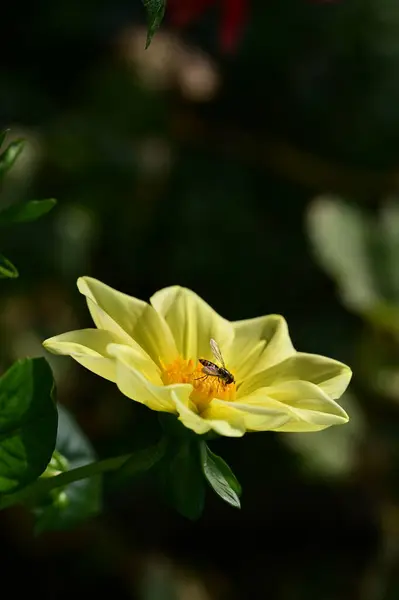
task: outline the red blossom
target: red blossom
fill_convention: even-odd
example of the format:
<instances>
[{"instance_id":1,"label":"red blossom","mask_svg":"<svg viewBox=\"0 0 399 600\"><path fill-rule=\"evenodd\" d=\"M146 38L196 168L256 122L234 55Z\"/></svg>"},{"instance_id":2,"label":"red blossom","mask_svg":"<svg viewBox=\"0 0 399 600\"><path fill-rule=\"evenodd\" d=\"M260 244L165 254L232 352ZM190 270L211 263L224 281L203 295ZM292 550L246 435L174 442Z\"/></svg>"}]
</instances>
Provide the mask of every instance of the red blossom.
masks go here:
<instances>
[{"instance_id":1,"label":"red blossom","mask_svg":"<svg viewBox=\"0 0 399 600\"><path fill-rule=\"evenodd\" d=\"M220 41L222 49L227 52L233 51L241 35L246 20L248 7L248 0L169 0L168 5L168 9L171 21L176 27L183 27L196 20L209 8L216 3L220 4L221 14Z\"/></svg>"},{"instance_id":2,"label":"red blossom","mask_svg":"<svg viewBox=\"0 0 399 600\"><path fill-rule=\"evenodd\" d=\"M242 31L248 16L250 0L169 0L167 5L171 23L177 27L183 27L200 18L203 13L214 5L219 5L221 14L220 39L222 50L226 52L230 52L234 50L242 34ZM306 0L309 2L321 4L337 2L335 0Z\"/></svg>"}]
</instances>

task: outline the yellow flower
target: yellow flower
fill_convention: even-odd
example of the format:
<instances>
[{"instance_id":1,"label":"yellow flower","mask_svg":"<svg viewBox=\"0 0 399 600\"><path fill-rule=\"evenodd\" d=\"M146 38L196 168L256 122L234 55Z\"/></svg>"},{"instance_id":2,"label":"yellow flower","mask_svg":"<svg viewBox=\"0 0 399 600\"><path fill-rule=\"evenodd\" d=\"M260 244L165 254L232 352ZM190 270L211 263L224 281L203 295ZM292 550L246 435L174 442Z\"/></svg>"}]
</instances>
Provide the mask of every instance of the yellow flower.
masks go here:
<instances>
[{"instance_id":1,"label":"yellow flower","mask_svg":"<svg viewBox=\"0 0 399 600\"><path fill-rule=\"evenodd\" d=\"M185 426L200 435L212 430L224 436L241 436L247 431L271 430L285 432L300 432L317 431L333 425L347 423L348 415L334 400L340 397L347 387L352 375L350 368L339 362L322 356L297 352L291 342L284 317L273 315L233 322L229 322L216 313L205 301L188 289L177 286L162 289L153 295L149 304L115 290L93 278L83 277L77 281L78 288L86 297L90 313L97 328L74 331L50 338L44 342L45 348L56 354L69 355L89 370L115 383L123 394L153 410L174 413ZM219 344L227 368L236 380L228 385L217 377L204 377L200 358L215 362L210 346L211 337Z\"/></svg>"}]
</instances>

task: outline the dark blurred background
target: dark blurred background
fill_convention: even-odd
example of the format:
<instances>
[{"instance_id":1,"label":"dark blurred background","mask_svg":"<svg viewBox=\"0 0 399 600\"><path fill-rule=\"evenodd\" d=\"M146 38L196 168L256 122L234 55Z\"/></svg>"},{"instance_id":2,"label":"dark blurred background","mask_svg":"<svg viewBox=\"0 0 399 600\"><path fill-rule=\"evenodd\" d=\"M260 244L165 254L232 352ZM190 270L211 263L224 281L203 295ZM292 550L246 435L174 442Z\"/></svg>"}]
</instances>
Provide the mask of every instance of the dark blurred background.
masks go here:
<instances>
[{"instance_id":1,"label":"dark blurred background","mask_svg":"<svg viewBox=\"0 0 399 600\"><path fill-rule=\"evenodd\" d=\"M20 279L3 282L0 289L1 368L21 356L42 354L41 340L68 330L91 326L86 304L76 289L76 277L87 274L134 296L147 300L159 287L176 284L192 288L229 320L276 313L286 316L296 349L323 354L349 363L356 375L342 402L351 417L350 424L315 434L257 434L214 442L212 447L228 461L245 489L240 513L209 493L203 518L192 524L167 507L144 481L106 498L103 514L69 531L33 536L31 516L19 507L0 513L0 551L4 589L64 599L103 596L144 600L212 600L262 598L273 600L389 600L399 598L399 453L398 298L380 293L372 308L386 301L395 315L388 321L369 317L369 309L347 300L362 269L370 269L365 241L379 229L378 220L387 200L396 207L399 158L399 6L396 0L248 0L246 17L233 49L225 53L220 43L221 12L217 2L183 29L177 29L169 12L149 49L145 50L145 12L139 0L9 3L4 13L0 76L0 126L10 128L9 139L26 138L25 150L3 183L0 204L55 196L59 205L41 221L3 232L2 249L19 267ZM141 438L154 415L120 395L117 389L65 358L49 357L58 383L58 400L71 411L101 458L125 452L132 439ZM350 208L325 230L323 208L341 203ZM387 252L373 253L372 276L385 272ZM399 251L390 255L392 279L399 270ZM393 246L399 234L396 225L390 229ZM367 219L367 234L357 232ZM334 262L338 251L341 271Z\"/></svg>"}]
</instances>

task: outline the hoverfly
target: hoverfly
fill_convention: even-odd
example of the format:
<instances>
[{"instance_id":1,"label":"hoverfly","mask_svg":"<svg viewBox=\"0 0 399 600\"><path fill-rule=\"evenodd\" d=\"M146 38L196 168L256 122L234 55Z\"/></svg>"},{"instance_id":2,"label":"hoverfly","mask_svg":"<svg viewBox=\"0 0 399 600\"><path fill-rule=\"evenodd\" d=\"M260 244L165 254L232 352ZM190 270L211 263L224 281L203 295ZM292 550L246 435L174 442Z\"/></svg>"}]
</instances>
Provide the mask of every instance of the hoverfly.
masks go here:
<instances>
[{"instance_id":1,"label":"hoverfly","mask_svg":"<svg viewBox=\"0 0 399 600\"><path fill-rule=\"evenodd\" d=\"M224 385L228 385L235 382L234 376L226 369L224 361L219 347L216 341L211 338L210 343L211 350L216 362L220 363L220 366L206 359L199 358L199 362L203 365L202 373L203 372L205 376L197 379L203 379L209 377L217 377Z\"/></svg>"}]
</instances>

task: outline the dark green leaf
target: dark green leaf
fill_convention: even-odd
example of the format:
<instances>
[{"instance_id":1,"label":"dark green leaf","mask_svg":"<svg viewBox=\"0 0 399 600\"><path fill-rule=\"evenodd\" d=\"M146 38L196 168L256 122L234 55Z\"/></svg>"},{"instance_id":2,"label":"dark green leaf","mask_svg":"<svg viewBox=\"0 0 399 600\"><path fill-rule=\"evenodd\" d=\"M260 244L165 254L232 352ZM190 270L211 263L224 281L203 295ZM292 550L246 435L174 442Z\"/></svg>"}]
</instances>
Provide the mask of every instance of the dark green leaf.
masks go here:
<instances>
[{"instance_id":1,"label":"dark green leaf","mask_svg":"<svg viewBox=\"0 0 399 600\"><path fill-rule=\"evenodd\" d=\"M53 399L53 392L54 384L51 369L44 358L19 360L0 379L0 493L10 493L29 484L38 478L45 470L51 458L55 445L57 430L57 411Z\"/></svg>"},{"instance_id":2,"label":"dark green leaf","mask_svg":"<svg viewBox=\"0 0 399 600\"><path fill-rule=\"evenodd\" d=\"M239 495L241 495L241 487L238 481L228 465L222 458L211 452L205 442L201 442L200 449L201 463L204 474L209 483L215 492L226 502L234 507L240 508L240 504Z\"/></svg>"},{"instance_id":3,"label":"dark green leaf","mask_svg":"<svg viewBox=\"0 0 399 600\"><path fill-rule=\"evenodd\" d=\"M180 438L193 441L198 439L198 436L193 431L189 429L178 419L176 415L164 412L160 412L158 415L158 419L165 433L168 437L175 438Z\"/></svg>"},{"instance_id":4,"label":"dark green leaf","mask_svg":"<svg viewBox=\"0 0 399 600\"><path fill-rule=\"evenodd\" d=\"M9 206L0 212L0 224L27 222L35 220L49 212L56 204L56 199L47 199L45 200L34 200L27 202Z\"/></svg>"},{"instance_id":5,"label":"dark green leaf","mask_svg":"<svg viewBox=\"0 0 399 600\"><path fill-rule=\"evenodd\" d=\"M203 511L205 496L205 490L204 479L201 470L198 451L198 442L192 442L181 439L174 441L167 456L160 464L160 479L167 498L170 504L181 514L187 518L194 520L199 518Z\"/></svg>"},{"instance_id":6,"label":"dark green leaf","mask_svg":"<svg viewBox=\"0 0 399 600\"><path fill-rule=\"evenodd\" d=\"M61 489L57 488L52 491L51 496L43 499L41 505L36 508L36 533L47 530L61 530L71 528L81 521L99 513L101 509L101 496L102 488L100 476L74 482ZM59 421L56 448L64 462L58 460L62 472L83 466L96 460L96 455L90 443L73 418L64 407L58 406Z\"/></svg>"},{"instance_id":7,"label":"dark green leaf","mask_svg":"<svg viewBox=\"0 0 399 600\"><path fill-rule=\"evenodd\" d=\"M158 444L134 452L121 467L118 471L110 475L111 483L113 488L128 481L134 477L148 471L162 459L165 454L167 447L167 441L165 437L163 437Z\"/></svg>"},{"instance_id":8,"label":"dark green leaf","mask_svg":"<svg viewBox=\"0 0 399 600\"><path fill-rule=\"evenodd\" d=\"M0 279L9 278L14 278L18 277L19 274L17 269L16 268L7 258L0 254Z\"/></svg>"},{"instance_id":9,"label":"dark green leaf","mask_svg":"<svg viewBox=\"0 0 399 600\"><path fill-rule=\"evenodd\" d=\"M18 156L22 150L24 144L24 140L18 140L13 142L12 142L0 156L0 177L3 176L6 171L11 168Z\"/></svg>"},{"instance_id":10,"label":"dark green leaf","mask_svg":"<svg viewBox=\"0 0 399 600\"><path fill-rule=\"evenodd\" d=\"M159 27L163 19L165 11L166 4L166 0L142 0L144 5L147 12L147 32L146 49L148 48L155 33Z\"/></svg>"}]
</instances>

